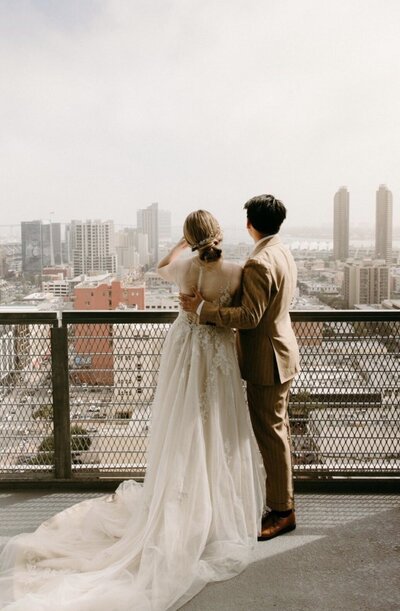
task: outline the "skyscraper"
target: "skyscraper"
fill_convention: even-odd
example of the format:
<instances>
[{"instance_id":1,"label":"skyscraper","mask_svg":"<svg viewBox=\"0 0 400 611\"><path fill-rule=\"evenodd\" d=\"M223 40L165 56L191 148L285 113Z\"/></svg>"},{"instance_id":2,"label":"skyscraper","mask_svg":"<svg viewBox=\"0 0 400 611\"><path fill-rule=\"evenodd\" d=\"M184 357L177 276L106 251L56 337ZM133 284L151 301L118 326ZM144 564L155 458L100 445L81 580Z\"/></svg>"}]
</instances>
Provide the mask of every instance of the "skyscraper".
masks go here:
<instances>
[{"instance_id":1,"label":"skyscraper","mask_svg":"<svg viewBox=\"0 0 400 611\"><path fill-rule=\"evenodd\" d=\"M43 267L53 265L60 265L62 261L61 240L61 223L42 223L42 259Z\"/></svg>"},{"instance_id":2,"label":"skyscraper","mask_svg":"<svg viewBox=\"0 0 400 611\"><path fill-rule=\"evenodd\" d=\"M137 212L137 229L139 233L147 234L148 238L148 245L150 256L150 265L151 265L157 262L159 258L158 250L159 242L159 214L158 203L153 203L145 209L139 209Z\"/></svg>"},{"instance_id":3,"label":"skyscraper","mask_svg":"<svg viewBox=\"0 0 400 611\"><path fill-rule=\"evenodd\" d=\"M41 274L42 267L61 263L61 227L60 223L44 223L40 220L21 222L22 269L24 273L33 274Z\"/></svg>"},{"instance_id":4,"label":"skyscraper","mask_svg":"<svg viewBox=\"0 0 400 611\"><path fill-rule=\"evenodd\" d=\"M376 215L375 238L375 258L380 259L384 259L389 266L392 262L392 193L383 183L376 192Z\"/></svg>"},{"instance_id":5,"label":"skyscraper","mask_svg":"<svg viewBox=\"0 0 400 611\"><path fill-rule=\"evenodd\" d=\"M348 258L349 254L349 193L346 187L342 187L335 193L334 200L334 225L333 248L334 259L344 261Z\"/></svg>"},{"instance_id":6,"label":"skyscraper","mask_svg":"<svg viewBox=\"0 0 400 611\"><path fill-rule=\"evenodd\" d=\"M124 228L123 230L116 232L115 239L116 249L118 260L119 272L123 269L131 269L139 267L139 257L137 243L138 242L137 235L137 230L132 228Z\"/></svg>"},{"instance_id":7,"label":"skyscraper","mask_svg":"<svg viewBox=\"0 0 400 611\"><path fill-rule=\"evenodd\" d=\"M84 221L74 221L71 222L71 240L73 257L74 275L86 274L96 272L103 272L116 273L117 265L117 260L114 242L114 226L113 221L90 220Z\"/></svg>"},{"instance_id":8,"label":"skyscraper","mask_svg":"<svg viewBox=\"0 0 400 611\"><path fill-rule=\"evenodd\" d=\"M42 269L42 259L41 236L41 220L21 222L21 238L22 260L22 272L29 274L40 274Z\"/></svg>"},{"instance_id":9,"label":"skyscraper","mask_svg":"<svg viewBox=\"0 0 400 611\"><path fill-rule=\"evenodd\" d=\"M159 210L159 224L158 222L159 230L159 241L171 241L171 212L168 210Z\"/></svg>"}]
</instances>

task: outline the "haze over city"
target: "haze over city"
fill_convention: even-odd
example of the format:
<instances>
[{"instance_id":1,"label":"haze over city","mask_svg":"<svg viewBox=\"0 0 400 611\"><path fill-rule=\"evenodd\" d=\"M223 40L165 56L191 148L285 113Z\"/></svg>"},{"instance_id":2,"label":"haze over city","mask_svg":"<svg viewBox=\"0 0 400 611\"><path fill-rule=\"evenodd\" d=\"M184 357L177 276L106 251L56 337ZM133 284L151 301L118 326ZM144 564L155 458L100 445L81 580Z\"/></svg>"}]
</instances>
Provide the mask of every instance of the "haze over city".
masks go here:
<instances>
[{"instance_id":1,"label":"haze over city","mask_svg":"<svg viewBox=\"0 0 400 611\"><path fill-rule=\"evenodd\" d=\"M252 195L268 191L283 199L289 210L287 227L332 225L332 196L342 184L350 190L350 226L374 224L375 193L382 182L393 192L394 240L399 239L400 211L398 200L400 189L399 167L400 128L397 104L400 91L400 44L398 34L400 6L396 1L339 0L322 2L318 0L256 1L117 1L113 0L53 2L42 0L0 1L0 62L4 85L0 102L2 120L1 163L2 224L19 224L21 220L40 218L64 222L74 218L112 218L118 224L135 225L136 211L155 201L172 212L173 225L179 227L188 211L201 207L212 210L226 227L243 227L243 203Z\"/></svg>"}]
</instances>

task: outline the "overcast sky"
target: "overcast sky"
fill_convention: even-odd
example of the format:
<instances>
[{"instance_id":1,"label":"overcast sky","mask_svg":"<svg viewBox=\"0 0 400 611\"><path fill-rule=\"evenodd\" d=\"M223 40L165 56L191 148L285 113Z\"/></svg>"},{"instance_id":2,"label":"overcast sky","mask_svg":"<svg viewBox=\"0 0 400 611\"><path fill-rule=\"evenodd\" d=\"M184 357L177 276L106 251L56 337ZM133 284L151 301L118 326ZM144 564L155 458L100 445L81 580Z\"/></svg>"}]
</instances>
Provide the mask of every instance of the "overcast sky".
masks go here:
<instances>
[{"instance_id":1,"label":"overcast sky","mask_svg":"<svg viewBox=\"0 0 400 611\"><path fill-rule=\"evenodd\" d=\"M174 224L180 224L188 212L201 207L213 211L224 226L239 226L244 223L243 203L251 196L269 191L282 199L288 207L288 225L319 226L332 222L333 193L342 185L349 187L352 225L374 224L376 188L383 182L393 191L395 224L400 225L400 1L387 0L0 0L1 133L0 138L0 171L1 225L39 218L66 221L72 218L113 218L117 223L136 224L136 210L158 200L161 208L172 210Z\"/></svg>"}]
</instances>

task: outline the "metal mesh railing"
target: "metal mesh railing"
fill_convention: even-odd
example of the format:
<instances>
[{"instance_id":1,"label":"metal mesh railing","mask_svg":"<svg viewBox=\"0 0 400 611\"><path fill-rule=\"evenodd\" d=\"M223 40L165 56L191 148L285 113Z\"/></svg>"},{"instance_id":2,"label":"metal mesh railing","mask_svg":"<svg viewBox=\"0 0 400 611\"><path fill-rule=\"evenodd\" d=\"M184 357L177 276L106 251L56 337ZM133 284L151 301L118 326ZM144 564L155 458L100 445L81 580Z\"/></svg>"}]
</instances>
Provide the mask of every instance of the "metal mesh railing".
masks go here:
<instances>
[{"instance_id":1,"label":"metal mesh railing","mask_svg":"<svg viewBox=\"0 0 400 611\"><path fill-rule=\"evenodd\" d=\"M145 472L147 444L152 404L163 342L176 313L113 312L64 312L59 326L55 314L45 320L35 320L33 316L17 321L0 317L2 377L1 381L0 474L1 479L42 477L65 479L140 476ZM295 477L314 477L338 475L394 475L400 466L399 433L400 387L400 312L334 312L292 312L292 320L300 347L302 371L294 381L289 408L291 422L294 471Z\"/></svg>"},{"instance_id":2,"label":"metal mesh railing","mask_svg":"<svg viewBox=\"0 0 400 611\"><path fill-rule=\"evenodd\" d=\"M0 471L1 475L20 473L28 477L29 473L42 474L51 474L54 468L53 429L52 365L51 360L51 327L56 324L56 314L47 317L42 315L25 317L7 316L0 326Z\"/></svg>"},{"instance_id":3,"label":"metal mesh railing","mask_svg":"<svg viewBox=\"0 0 400 611\"><path fill-rule=\"evenodd\" d=\"M311 472L327 474L366 473L382 474L393 473L400 467L399 427L400 403L400 314L394 314L390 317L378 312L382 320L347 312L347 320L333 317L317 320L304 320L300 313L293 313L294 323L300 347L302 370L293 385L290 404L290 410L293 447L293 458L296 474Z\"/></svg>"},{"instance_id":4,"label":"metal mesh railing","mask_svg":"<svg viewBox=\"0 0 400 611\"><path fill-rule=\"evenodd\" d=\"M149 426L162 346L170 324L146 323L119 323L110 324L68 324L70 402L71 406L71 421L75 426L82 427L90 436L90 447L74 461L73 471L81 473L93 469L112 472L142 472L146 466L146 455Z\"/></svg>"}]
</instances>

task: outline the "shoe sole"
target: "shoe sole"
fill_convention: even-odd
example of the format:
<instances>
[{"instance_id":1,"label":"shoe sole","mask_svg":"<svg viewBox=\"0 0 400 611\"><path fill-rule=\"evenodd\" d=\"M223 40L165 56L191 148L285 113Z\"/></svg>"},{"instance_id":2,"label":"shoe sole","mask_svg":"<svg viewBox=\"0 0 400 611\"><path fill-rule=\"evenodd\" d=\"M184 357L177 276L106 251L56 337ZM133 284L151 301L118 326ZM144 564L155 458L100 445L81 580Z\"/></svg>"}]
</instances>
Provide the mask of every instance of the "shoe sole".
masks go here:
<instances>
[{"instance_id":1,"label":"shoe sole","mask_svg":"<svg viewBox=\"0 0 400 611\"><path fill-rule=\"evenodd\" d=\"M258 541L263 541L270 540L278 536L294 530L296 529L296 524L292 525L290 525L280 530L274 534L269 536L265 536L261 535L257 537Z\"/></svg>"}]
</instances>

